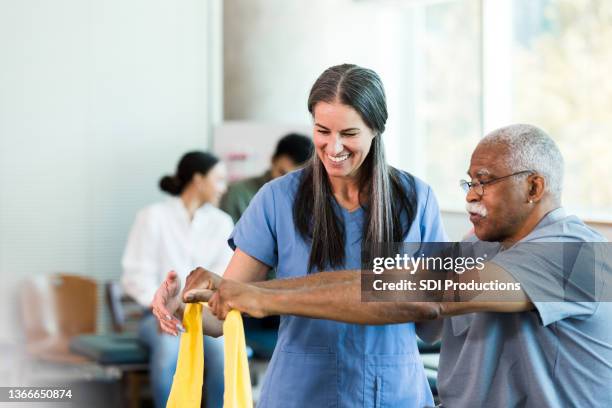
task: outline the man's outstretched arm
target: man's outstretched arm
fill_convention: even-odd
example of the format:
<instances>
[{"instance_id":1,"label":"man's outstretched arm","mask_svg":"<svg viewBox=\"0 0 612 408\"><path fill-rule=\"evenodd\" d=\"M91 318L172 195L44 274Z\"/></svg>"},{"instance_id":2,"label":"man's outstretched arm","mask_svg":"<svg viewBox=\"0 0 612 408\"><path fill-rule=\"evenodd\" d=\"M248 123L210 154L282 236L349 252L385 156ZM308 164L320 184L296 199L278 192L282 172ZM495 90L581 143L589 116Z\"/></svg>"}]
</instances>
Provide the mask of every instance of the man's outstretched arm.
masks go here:
<instances>
[{"instance_id":1,"label":"man's outstretched arm","mask_svg":"<svg viewBox=\"0 0 612 408\"><path fill-rule=\"evenodd\" d=\"M255 317L263 317L269 315L294 315L362 324L385 324L426 321L438 318L474 312L521 312L533 309L533 305L524 292L520 291L512 301L494 302L481 300L479 296L469 297L469 301L451 302L435 301L413 302L361 302L361 271L338 271L321 273L277 282L281 283L254 286L229 280L222 281L217 291L213 293L209 291L200 294L195 291L185 300L192 301L209 300L214 313L220 318L224 318L229 310L236 309ZM504 270L489 263L488 274L505 279L511 279ZM458 298L463 298L461 293Z\"/></svg>"},{"instance_id":2,"label":"man's outstretched arm","mask_svg":"<svg viewBox=\"0 0 612 408\"><path fill-rule=\"evenodd\" d=\"M437 319L439 305L434 302L411 303L405 302L361 302L361 276L359 271L341 271L337 272L326 272L282 281L284 289L272 289L260 284L252 285L224 279L216 292L204 291L192 290L186 297L186 301L208 301L215 314L223 319L229 310L236 309L255 317L264 317L270 315L294 315L362 324L388 324Z\"/></svg>"},{"instance_id":3,"label":"man's outstretched arm","mask_svg":"<svg viewBox=\"0 0 612 408\"><path fill-rule=\"evenodd\" d=\"M263 302L267 310L267 314L285 314L341 321L351 323L375 325L425 321L440 318L439 304L435 302L361 302L361 285L358 271L355 280L348 282L331 284L297 290L274 290L266 295L267 299Z\"/></svg>"}]
</instances>

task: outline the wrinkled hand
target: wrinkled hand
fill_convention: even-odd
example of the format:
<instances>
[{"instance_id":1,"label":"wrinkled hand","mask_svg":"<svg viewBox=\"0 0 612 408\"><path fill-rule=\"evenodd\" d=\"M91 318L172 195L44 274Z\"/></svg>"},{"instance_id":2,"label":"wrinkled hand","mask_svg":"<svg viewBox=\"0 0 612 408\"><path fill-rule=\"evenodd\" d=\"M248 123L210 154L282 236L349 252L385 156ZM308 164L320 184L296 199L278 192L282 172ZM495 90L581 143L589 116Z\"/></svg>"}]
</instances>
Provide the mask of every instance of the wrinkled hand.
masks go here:
<instances>
[{"instance_id":1,"label":"wrinkled hand","mask_svg":"<svg viewBox=\"0 0 612 408\"><path fill-rule=\"evenodd\" d=\"M219 319L224 320L227 314L230 310L234 309L247 314L253 317L260 318L267 316L267 312L264 307L265 293L265 289L260 288L252 285L238 282L232 280L222 279L218 285L218 289L211 294L211 290L192 290L187 296L187 301L199 301L208 300L208 304L213 314Z\"/></svg>"},{"instance_id":2,"label":"wrinkled hand","mask_svg":"<svg viewBox=\"0 0 612 408\"><path fill-rule=\"evenodd\" d=\"M151 305L153 314L159 321L160 327L163 332L177 336L179 330L184 331L181 321L176 317L181 315L183 309L181 300L179 295L181 286L180 281L175 271L170 271L166 278L156 292Z\"/></svg>"},{"instance_id":3,"label":"wrinkled hand","mask_svg":"<svg viewBox=\"0 0 612 408\"><path fill-rule=\"evenodd\" d=\"M188 303L203 302L208 301L212 295L213 291L217 290L222 280L220 276L201 267L198 267L190 272L190 273L187 277L185 286L182 297L184 301ZM198 299L191 301L187 299L187 293L195 290L198 290Z\"/></svg>"}]
</instances>

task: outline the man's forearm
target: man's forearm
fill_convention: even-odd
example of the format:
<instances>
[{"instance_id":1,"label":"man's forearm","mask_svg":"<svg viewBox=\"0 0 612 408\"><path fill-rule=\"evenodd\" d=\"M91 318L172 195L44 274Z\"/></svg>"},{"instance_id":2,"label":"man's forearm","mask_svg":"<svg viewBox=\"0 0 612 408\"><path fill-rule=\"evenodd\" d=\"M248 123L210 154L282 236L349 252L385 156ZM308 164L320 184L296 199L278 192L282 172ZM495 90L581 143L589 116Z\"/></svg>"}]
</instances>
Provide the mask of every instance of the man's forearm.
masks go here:
<instances>
[{"instance_id":1,"label":"man's forearm","mask_svg":"<svg viewBox=\"0 0 612 408\"><path fill-rule=\"evenodd\" d=\"M263 289L263 304L267 314L295 315L363 324L385 324L427 321L439 318L480 311L513 312L531 310L533 306L526 297L515 302L479 302L477 297L461 302L444 300L454 298L454 293L442 293L430 301L416 302L361 302L361 271L338 271L313 274L303 277L259 282L254 285ZM428 296L423 296L423 300L427 300Z\"/></svg>"},{"instance_id":2,"label":"man's forearm","mask_svg":"<svg viewBox=\"0 0 612 408\"><path fill-rule=\"evenodd\" d=\"M345 274L344 278L337 281L317 284L299 289L270 289L262 292L264 307L268 314L296 315L323 319L327 319L360 324L389 324L430 320L439 317L439 308L437 303L433 302L414 303L404 302L361 302L361 287L360 272L335 272L328 275Z\"/></svg>"},{"instance_id":3,"label":"man's forearm","mask_svg":"<svg viewBox=\"0 0 612 408\"><path fill-rule=\"evenodd\" d=\"M277 279L251 283L254 285L261 288L270 289L301 289L317 287L330 284L346 282L355 279L360 280L360 271L346 271L322 272L300 277L281 279Z\"/></svg>"}]
</instances>

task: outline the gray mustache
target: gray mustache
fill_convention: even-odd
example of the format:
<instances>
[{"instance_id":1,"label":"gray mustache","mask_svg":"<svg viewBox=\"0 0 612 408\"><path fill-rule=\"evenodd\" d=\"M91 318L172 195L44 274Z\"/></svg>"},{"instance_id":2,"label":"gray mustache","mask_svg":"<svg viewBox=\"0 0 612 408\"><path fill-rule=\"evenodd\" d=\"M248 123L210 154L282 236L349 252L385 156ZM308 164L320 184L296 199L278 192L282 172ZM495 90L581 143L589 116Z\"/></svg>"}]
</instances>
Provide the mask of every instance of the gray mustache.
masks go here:
<instances>
[{"instance_id":1,"label":"gray mustache","mask_svg":"<svg viewBox=\"0 0 612 408\"><path fill-rule=\"evenodd\" d=\"M467 203L466 206L466 210L471 213L475 213L483 217L487 216L487 209L482 204L478 203Z\"/></svg>"}]
</instances>

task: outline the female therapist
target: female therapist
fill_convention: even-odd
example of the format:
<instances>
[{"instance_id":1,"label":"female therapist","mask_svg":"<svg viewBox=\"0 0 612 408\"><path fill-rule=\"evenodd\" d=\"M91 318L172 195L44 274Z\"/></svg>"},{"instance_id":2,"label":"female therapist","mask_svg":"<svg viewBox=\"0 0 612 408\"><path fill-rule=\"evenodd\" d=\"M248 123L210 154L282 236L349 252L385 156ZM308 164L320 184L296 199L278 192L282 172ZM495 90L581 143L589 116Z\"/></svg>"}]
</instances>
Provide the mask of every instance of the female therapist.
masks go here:
<instances>
[{"instance_id":1,"label":"female therapist","mask_svg":"<svg viewBox=\"0 0 612 408\"><path fill-rule=\"evenodd\" d=\"M269 286L291 284L283 279L328 270L331 278L334 270L361 269L361 243L445 241L445 237L436 200L429 186L409 174L393 168L386 163L382 137L387 117L385 94L380 78L371 70L347 64L329 68L317 79L310 92L308 108L313 117L315 154L305 168L268 183L256 195L231 234L229 241L235 252L225 273L226 278L242 281L263 280L269 268L275 267L279 280L265 283ZM358 325L292 316L282 316L277 344L266 374L258 407L414 407L433 406L433 401L416 345L415 326L411 323L381 326ZM176 284L169 278L159 292L156 315L163 316L173 302L163 300L179 294ZM197 273L192 273L185 290L197 287ZM172 322L162 322L164 329L173 333Z\"/></svg>"},{"instance_id":2,"label":"female therapist","mask_svg":"<svg viewBox=\"0 0 612 408\"><path fill-rule=\"evenodd\" d=\"M185 278L186 271L198 265L205 265L214 270L224 271L232 255L225 241L233 228L233 222L229 216L217 208L221 196L226 190L225 166L211 153L194 151L185 154L178 163L176 175L163 177L160 181L160 188L173 197L165 201L153 204L140 211L132 228L122 261L123 269L122 283L125 291L145 308L151 306L156 291L168 270L175 270ZM157 321L153 315L147 313L141 321L139 332L141 339L151 348L150 359L152 393L156 408L165 407L170 391L175 370L179 345L179 338L159 332ZM206 337L205 341L206 363L211 370L206 379L207 408L221 407L223 394L223 340Z\"/></svg>"}]
</instances>

